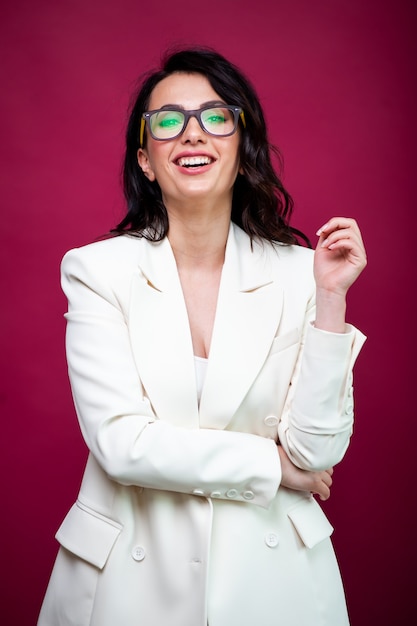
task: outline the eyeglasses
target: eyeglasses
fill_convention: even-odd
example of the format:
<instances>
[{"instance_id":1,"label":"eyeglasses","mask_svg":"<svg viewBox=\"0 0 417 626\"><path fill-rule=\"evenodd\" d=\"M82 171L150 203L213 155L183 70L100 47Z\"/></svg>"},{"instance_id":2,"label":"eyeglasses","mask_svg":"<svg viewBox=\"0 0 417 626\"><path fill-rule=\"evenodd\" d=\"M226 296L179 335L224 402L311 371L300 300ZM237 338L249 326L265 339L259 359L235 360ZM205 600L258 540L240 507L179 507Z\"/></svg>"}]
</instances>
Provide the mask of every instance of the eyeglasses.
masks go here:
<instances>
[{"instance_id":1,"label":"eyeglasses","mask_svg":"<svg viewBox=\"0 0 417 626\"><path fill-rule=\"evenodd\" d=\"M244 128L246 128L245 116L243 111L240 107L229 105L221 105L217 106L206 106L196 110L184 110L179 108L159 109L143 113L141 121L140 132L140 147L143 147L145 124L147 123L152 138L159 141L170 140L175 138L183 133L191 117L195 117L204 131L209 134L215 136L227 137L235 133L237 129L239 118L241 119Z\"/></svg>"}]
</instances>

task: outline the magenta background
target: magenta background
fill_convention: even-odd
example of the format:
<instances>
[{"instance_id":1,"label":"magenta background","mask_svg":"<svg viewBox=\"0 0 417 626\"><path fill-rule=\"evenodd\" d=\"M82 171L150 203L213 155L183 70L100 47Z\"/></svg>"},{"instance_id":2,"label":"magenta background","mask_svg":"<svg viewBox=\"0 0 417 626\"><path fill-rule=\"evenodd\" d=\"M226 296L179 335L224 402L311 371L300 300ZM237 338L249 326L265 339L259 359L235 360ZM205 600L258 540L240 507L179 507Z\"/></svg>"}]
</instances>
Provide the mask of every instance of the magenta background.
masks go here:
<instances>
[{"instance_id":1,"label":"magenta background","mask_svg":"<svg viewBox=\"0 0 417 626\"><path fill-rule=\"evenodd\" d=\"M334 542L343 573L353 626L409 624L416 591L411 570L415 557L415 411L416 369L410 353L415 344L416 315L412 301L415 292L416 172L416 20L413 0L229 0L223 3L197 3L190 0L165 1L3 0L0 5L1 87L1 320L2 338L1 405L2 549L1 622L6 625L34 625L57 548L53 535L77 493L86 454L74 413L67 379L63 345L65 301L59 286L59 262L66 249L87 243L113 226L123 213L119 177L127 104L138 74L156 64L161 50L173 43L212 45L242 67L255 83L267 115L272 140L280 146L285 158L285 182L297 202L293 223L314 238L314 231L332 214L352 215L361 223L369 254L369 266L351 293L348 318L370 336L356 366L356 424L353 442L343 463L336 470L332 498L324 506L335 528Z\"/></svg>"}]
</instances>

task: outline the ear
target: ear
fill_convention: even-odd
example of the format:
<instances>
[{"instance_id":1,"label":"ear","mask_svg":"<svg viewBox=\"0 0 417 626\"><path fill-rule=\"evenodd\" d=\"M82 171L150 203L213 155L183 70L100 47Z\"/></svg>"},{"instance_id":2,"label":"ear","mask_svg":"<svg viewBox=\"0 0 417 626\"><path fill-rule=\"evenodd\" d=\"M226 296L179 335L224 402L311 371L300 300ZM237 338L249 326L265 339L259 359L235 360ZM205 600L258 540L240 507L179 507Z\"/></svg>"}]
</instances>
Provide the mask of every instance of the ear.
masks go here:
<instances>
[{"instance_id":1,"label":"ear","mask_svg":"<svg viewBox=\"0 0 417 626\"><path fill-rule=\"evenodd\" d=\"M142 170L144 174L151 182L155 181L155 175L151 167L150 163L149 158L145 149L140 148L137 153L137 158L139 166Z\"/></svg>"}]
</instances>

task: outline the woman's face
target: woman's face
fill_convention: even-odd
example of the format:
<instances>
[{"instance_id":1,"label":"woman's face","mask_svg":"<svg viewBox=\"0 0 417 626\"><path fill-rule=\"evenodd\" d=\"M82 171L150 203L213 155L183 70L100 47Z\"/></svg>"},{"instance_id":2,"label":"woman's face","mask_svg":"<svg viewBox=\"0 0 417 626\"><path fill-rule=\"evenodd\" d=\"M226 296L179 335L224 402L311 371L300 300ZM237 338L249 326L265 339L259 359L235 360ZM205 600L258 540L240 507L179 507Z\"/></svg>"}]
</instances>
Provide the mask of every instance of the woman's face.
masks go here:
<instances>
[{"instance_id":1,"label":"woman's face","mask_svg":"<svg viewBox=\"0 0 417 626\"><path fill-rule=\"evenodd\" d=\"M187 201L204 201L220 203L230 211L233 187L239 168L239 130L232 135L225 137L211 136L204 131L196 118L191 117L183 133L174 139L159 141L152 138L146 127L146 147L138 150L138 163L150 181L156 180L161 188L164 203L167 209L184 206ZM208 80L200 74L175 73L160 81L152 92L149 104L149 110L159 109L167 105L173 105L188 110L196 110L208 103L236 104L223 101L213 89ZM195 157L203 157L201 164L196 165ZM190 167L189 157L194 157L194 166Z\"/></svg>"}]
</instances>

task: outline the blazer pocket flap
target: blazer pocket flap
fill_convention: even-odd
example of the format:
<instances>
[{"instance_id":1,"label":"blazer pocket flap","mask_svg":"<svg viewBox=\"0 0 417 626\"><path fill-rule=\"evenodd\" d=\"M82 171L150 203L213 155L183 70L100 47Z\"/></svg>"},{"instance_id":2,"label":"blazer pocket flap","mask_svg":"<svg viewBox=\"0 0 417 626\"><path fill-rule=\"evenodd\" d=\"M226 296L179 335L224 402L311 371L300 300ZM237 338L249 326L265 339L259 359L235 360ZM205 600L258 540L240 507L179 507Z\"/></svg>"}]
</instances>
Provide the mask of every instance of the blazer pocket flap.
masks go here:
<instances>
[{"instance_id":1,"label":"blazer pocket flap","mask_svg":"<svg viewBox=\"0 0 417 626\"><path fill-rule=\"evenodd\" d=\"M287 514L304 544L309 548L313 548L317 544L330 536L334 530L321 508L314 498L315 497L311 497L302 501L289 510Z\"/></svg>"},{"instance_id":2,"label":"blazer pocket flap","mask_svg":"<svg viewBox=\"0 0 417 626\"><path fill-rule=\"evenodd\" d=\"M114 545L122 529L122 526L110 518L106 517L77 501L72 507L68 513L56 534L56 538L63 547L84 560L101 569L103 568Z\"/></svg>"}]
</instances>

